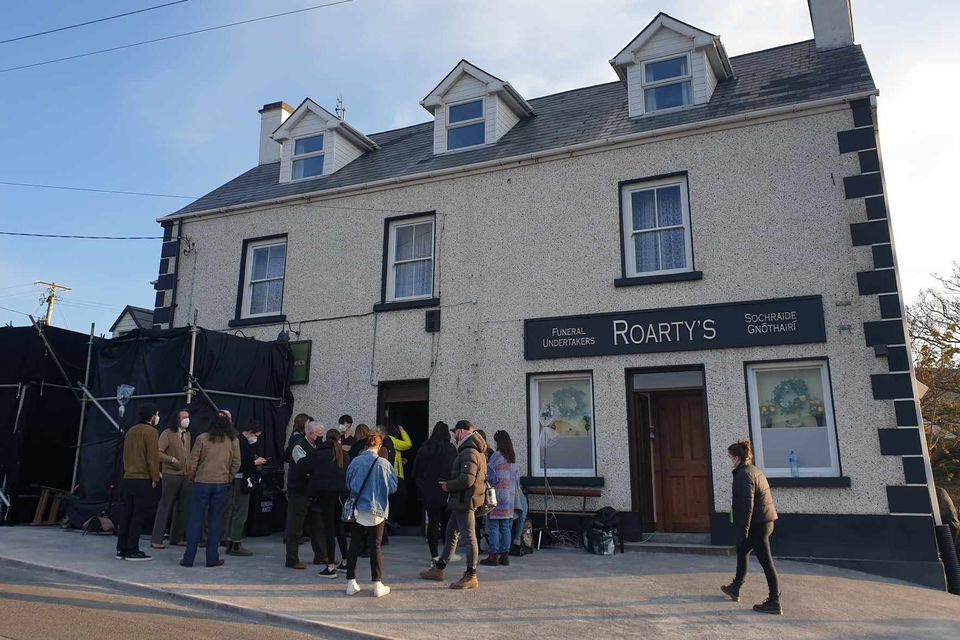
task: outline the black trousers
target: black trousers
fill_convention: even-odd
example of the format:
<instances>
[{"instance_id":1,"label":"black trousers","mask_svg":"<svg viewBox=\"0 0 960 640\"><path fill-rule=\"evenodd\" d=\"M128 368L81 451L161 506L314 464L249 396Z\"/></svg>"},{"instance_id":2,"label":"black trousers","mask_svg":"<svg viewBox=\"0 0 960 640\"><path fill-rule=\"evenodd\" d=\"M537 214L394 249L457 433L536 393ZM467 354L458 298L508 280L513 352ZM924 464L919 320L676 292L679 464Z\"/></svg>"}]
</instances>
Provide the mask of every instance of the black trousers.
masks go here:
<instances>
[{"instance_id":1,"label":"black trousers","mask_svg":"<svg viewBox=\"0 0 960 640\"><path fill-rule=\"evenodd\" d=\"M779 596L779 587L778 576L775 569L772 558L769 539L774 529L774 522L752 525L747 537L739 542L737 546L737 566L735 582L743 583L748 567L748 556L752 550L755 554L764 571L768 587L770 597L775 598Z\"/></svg>"},{"instance_id":2,"label":"black trousers","mask_svg":"<svg viewBox=\"0 0 960 640\"><path fill-rule=\"evenodd\" d=\"M315 559L323 560L326 552L323 542L323 527L320 515L320 511L312 498L305 495L288 492L287 497L286 550L286 562L287 566L299 563L299 541L304 532L306 524Z\"/></svg>"},{"instance_id":3,"label":"black trousers","mask_svg":"<svg viewBox=\"0 0 960 640\"><path fill-rule=\"evenodd\" d=\"M382 557L381 542L386 522L382 522L374 527L365 527L357 523L351 523L350 545L347 562L347 570L346 579L351 580L356 579L356 567L362 546L366 545L370 553L371 579L374 582L382 581Z\"/></svg>"},{"instance_id":4,"label":"black trousers","mask_svg":"<svg viewBox=\"0 0 960 640\"><path fill-rule=\"evenodd\" d=\"M439 542L446 539L446 531L447 515L444 507L438 508L426 508L427 517L426 532L428 547L432 558L437 558L439 555Z\"/></svg>"},{"instance_id":5,"label":"black trousers","mask_svg":"<svg viewBox=\"0 0 960 640\"><path fill-rule=\"evenodd\" d=\"M321 496L316 498L313 507L319 514L319 518L322 528L325 547L325 559L327 564L336 564L336 556L337 530L336 524L340 517L340 504L337 496Z\"/></svg>"},{"instance_id":6,"label":"black trousers","mask_svg":"<svg viewBox=\"0 0 960 640\"><path fill-rule=\"evenodd\" d=\"M131 554L139 551L139 540L148 505L152 496L153 488L150 479L123 479L121 486L123 501L123 512L117 527L118 538L117 543L117 551L122 554Z\"/></svg>"}]
</instances>

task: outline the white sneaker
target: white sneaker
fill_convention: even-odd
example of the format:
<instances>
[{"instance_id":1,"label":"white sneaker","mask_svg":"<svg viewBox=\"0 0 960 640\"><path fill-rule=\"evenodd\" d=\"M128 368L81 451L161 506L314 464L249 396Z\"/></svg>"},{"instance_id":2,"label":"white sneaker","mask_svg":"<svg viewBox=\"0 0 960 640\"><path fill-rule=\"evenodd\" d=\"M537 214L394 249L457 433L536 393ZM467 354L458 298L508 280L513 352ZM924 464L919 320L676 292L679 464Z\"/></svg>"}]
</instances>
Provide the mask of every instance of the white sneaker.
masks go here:
<instances>
[{"instance_id":1,"label":"white sneaker","mask_svg":"<svg viewBox=\"0 0 960 640\"><path fill-rule=\"evenodd\" d=\"M361 591L361 588L355 579L348 581L346 589L346 593L349 597Z\"/></svg>"},{"instance_id":2,"label":"white sneaker","mask_svg":"<svg viewBox=\"0 0 960 640\"><path fill-rule=\"evenodd\" d=\"M373 596L377 598L382 597L390 593L391 589L387 586L380 582L373 582Z\"/></svg>"},{"instance_id":3,"label":"white sneaker","mask_svg":"<svg viewBox=\"0 0 960 640\"><path fill-rule=\"evenodd\" d=\"M463 560L463 556L460 555L456 553L455 553L451 556L450 560L451 564L453 562L458 562L462 560Z\"/></svg>"}]
</instances>

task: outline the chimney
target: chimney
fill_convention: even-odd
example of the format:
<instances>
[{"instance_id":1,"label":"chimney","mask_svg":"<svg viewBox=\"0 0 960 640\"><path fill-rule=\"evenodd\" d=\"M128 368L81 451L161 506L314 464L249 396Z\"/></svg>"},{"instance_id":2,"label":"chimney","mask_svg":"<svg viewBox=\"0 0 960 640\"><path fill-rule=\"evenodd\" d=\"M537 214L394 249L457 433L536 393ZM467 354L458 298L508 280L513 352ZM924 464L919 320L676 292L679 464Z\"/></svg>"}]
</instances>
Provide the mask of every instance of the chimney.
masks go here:
<instances>
[{"instance_id":1,"label":"chimney","mask_svg":"<svg viewBox=\"0 0 960 640\"><path fill-rule=\"evenodd\" d=\"M281 144L271 138L272 133L285 121L294 110L291 106L282 101L264 105L259 111L261 115L261 122L259 148L259 165L279 162L281 155Z\"/></svg>"},{"instance_id":2,"label":"chimney","mask_svg":"<svg viewBox=\"0 0 960 640\"><path fill-rule=\"evenodd\" d=\"M817 49L821 51L843 47L854 44L854 34L850 0L807 0Z\"/></svg>"}]
</instances>

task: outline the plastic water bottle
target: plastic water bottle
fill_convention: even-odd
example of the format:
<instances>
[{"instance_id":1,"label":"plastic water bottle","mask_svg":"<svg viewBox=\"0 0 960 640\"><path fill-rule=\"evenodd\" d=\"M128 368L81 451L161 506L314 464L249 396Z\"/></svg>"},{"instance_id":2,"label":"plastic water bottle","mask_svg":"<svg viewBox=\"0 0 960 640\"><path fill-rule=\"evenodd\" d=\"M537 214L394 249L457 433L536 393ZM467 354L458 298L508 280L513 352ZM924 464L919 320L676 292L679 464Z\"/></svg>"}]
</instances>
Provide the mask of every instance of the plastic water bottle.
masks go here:
<instances>
[{"instance_id":1,"label":"plastic water bottle","mask_svg":"<svg viewBox=\"0 0 960 640\"><path fill-rule=\"evenodd\" d=\"M798 458L794 450L791 450L788 458L788 462L790 469L791 477L798 478L799 476Z\"/></svg>"}]
</instances>

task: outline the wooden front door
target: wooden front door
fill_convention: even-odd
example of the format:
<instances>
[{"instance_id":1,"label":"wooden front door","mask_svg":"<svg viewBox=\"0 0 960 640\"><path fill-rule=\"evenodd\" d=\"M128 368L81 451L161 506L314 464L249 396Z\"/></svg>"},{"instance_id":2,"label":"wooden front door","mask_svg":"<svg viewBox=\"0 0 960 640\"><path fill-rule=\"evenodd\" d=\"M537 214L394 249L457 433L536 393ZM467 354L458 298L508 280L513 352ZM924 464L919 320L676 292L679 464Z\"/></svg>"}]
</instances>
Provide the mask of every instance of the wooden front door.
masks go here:
<instances>
[{"instance_id":1,"label":"wooden front door","mask_svg":"<svg viewBox=\"0 0 960 640\"><path fill-rule=\"evenodd\" d=\"M703 391L699 390L689 391L666 392L655 394L653 433L657 455L658 503L662 530L669 532L709 532L709 490Z\"/></svg>"}]
</instances>

